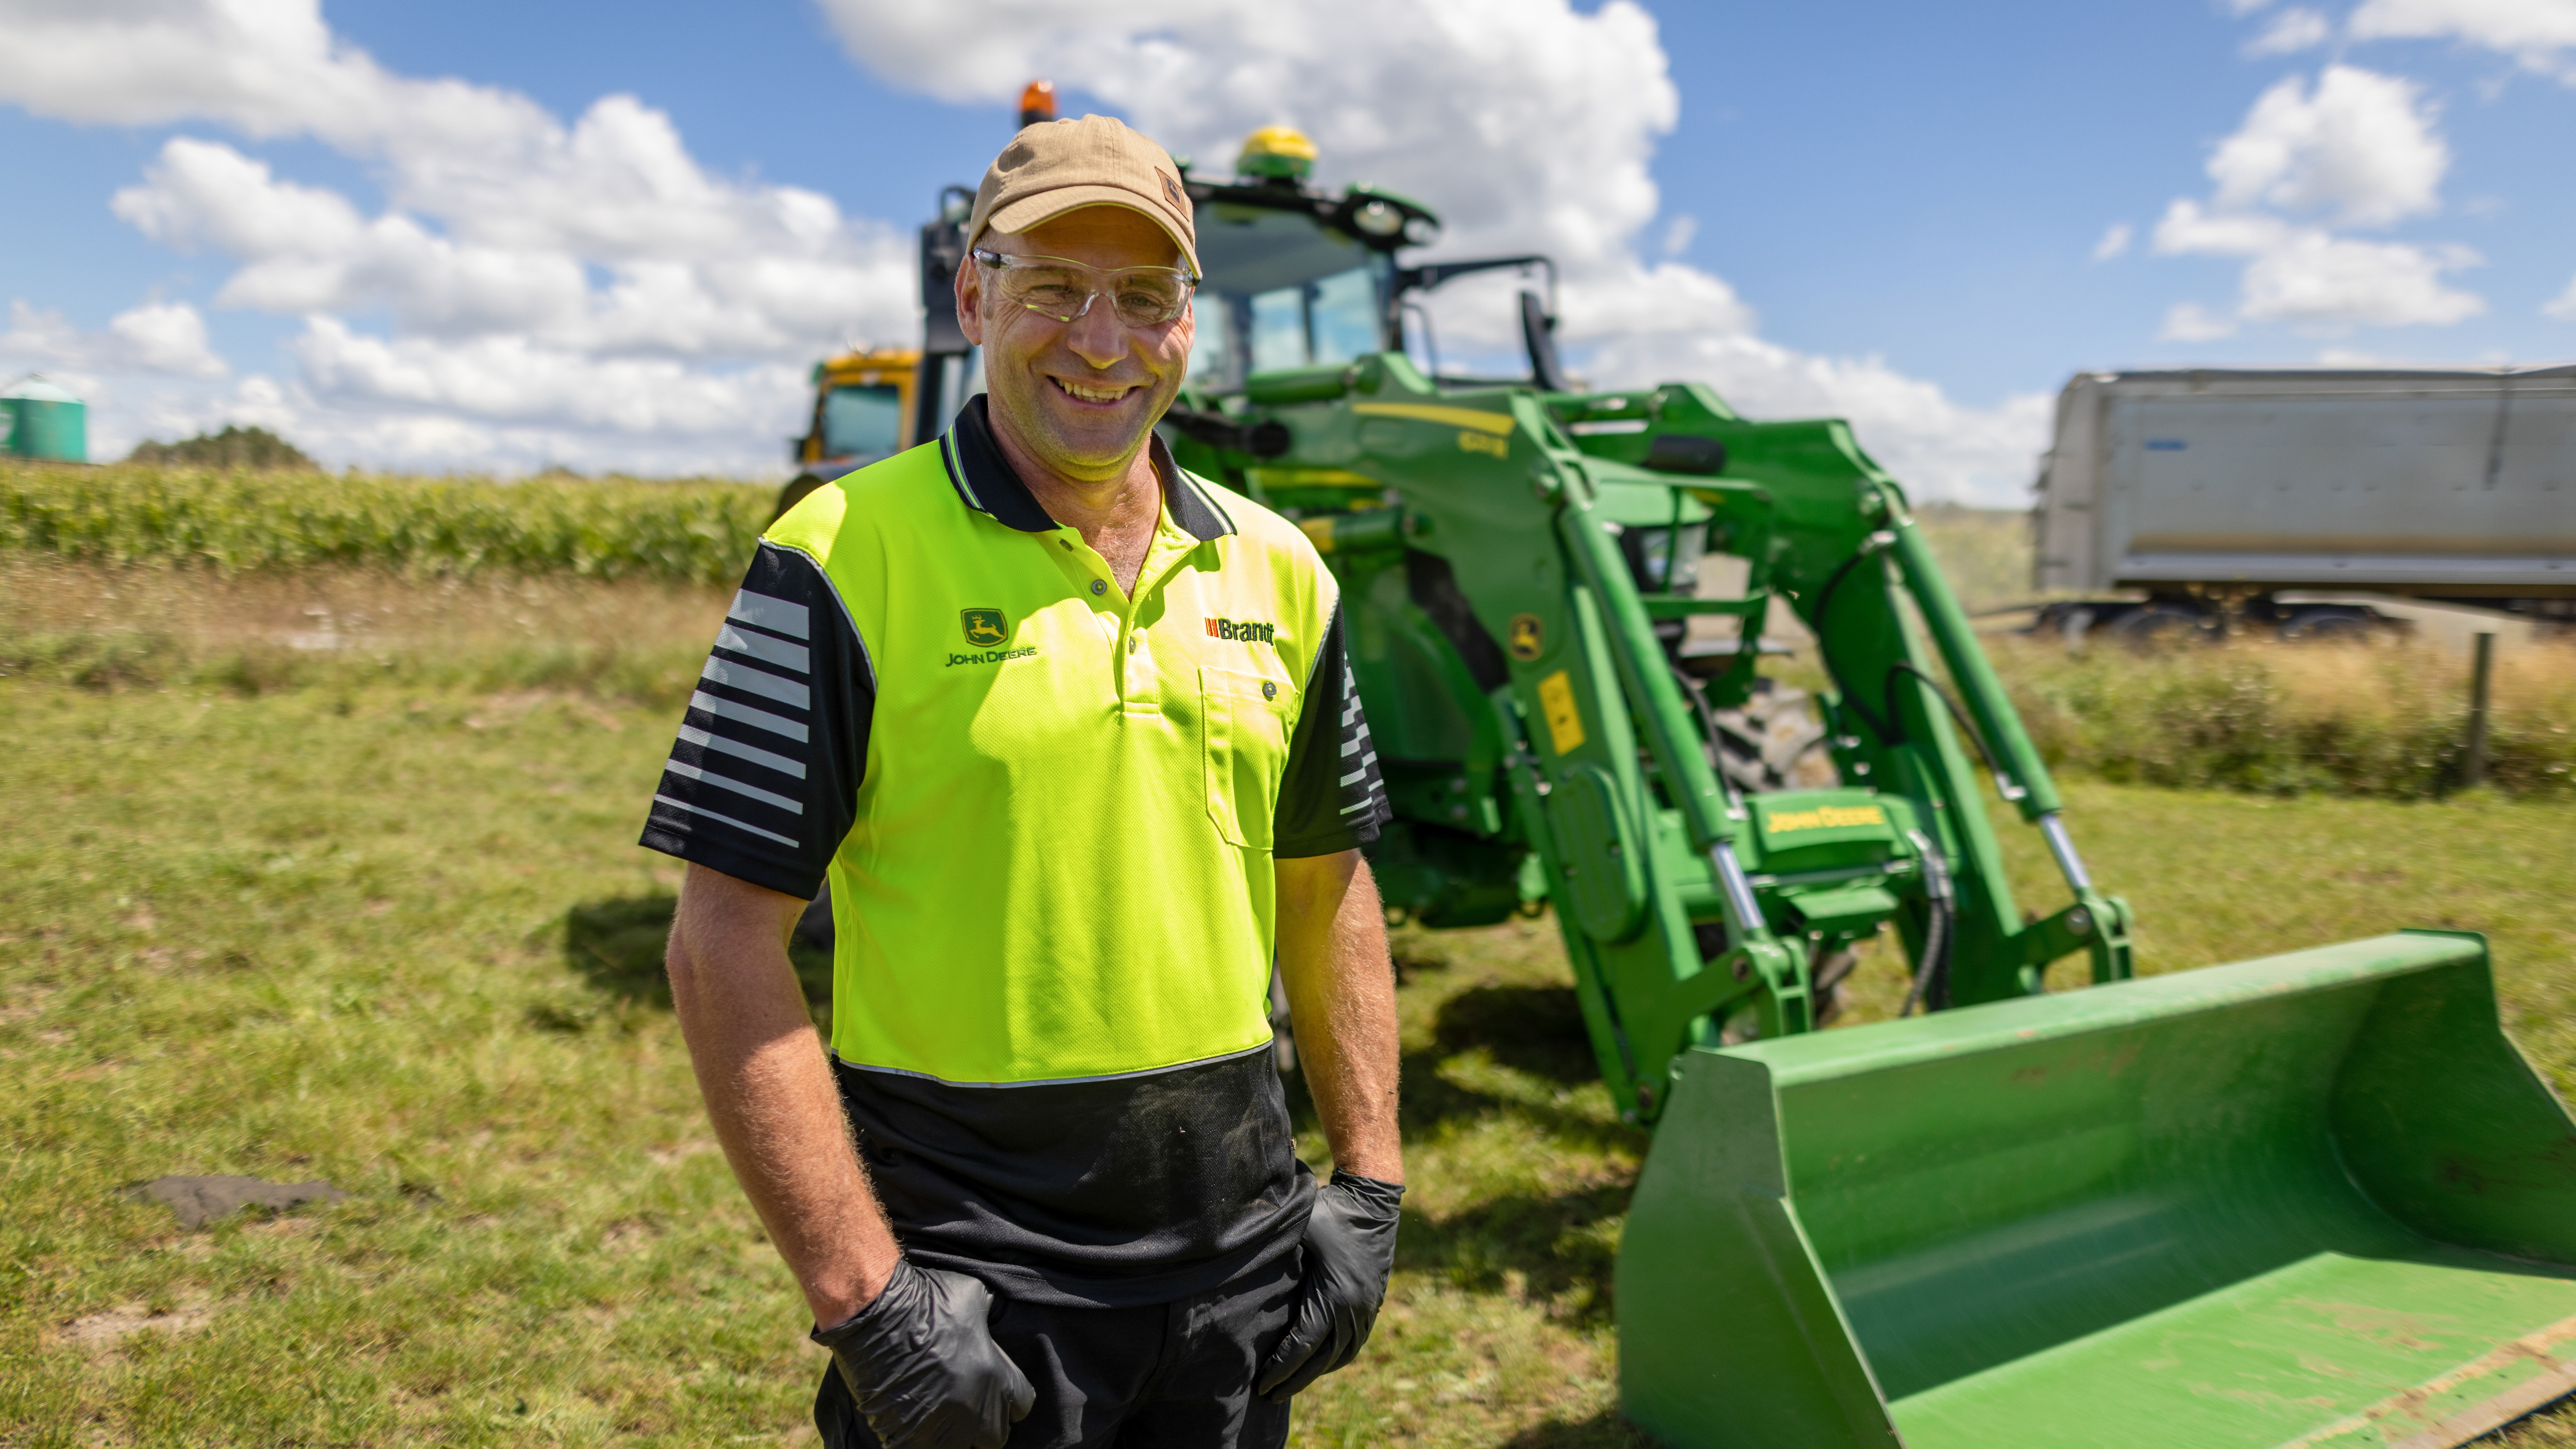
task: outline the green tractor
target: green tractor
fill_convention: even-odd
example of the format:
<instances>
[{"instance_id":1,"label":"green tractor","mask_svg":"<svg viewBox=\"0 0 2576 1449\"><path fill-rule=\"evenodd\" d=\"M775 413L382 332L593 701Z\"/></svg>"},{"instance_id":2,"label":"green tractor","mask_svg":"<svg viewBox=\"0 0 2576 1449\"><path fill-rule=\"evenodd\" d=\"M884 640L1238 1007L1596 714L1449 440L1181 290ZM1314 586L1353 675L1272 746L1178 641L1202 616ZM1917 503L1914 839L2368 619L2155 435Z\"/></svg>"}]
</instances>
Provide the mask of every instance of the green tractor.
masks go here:
<instances>
[{"instance_id":1,"label":"green tractor","mask_svg":"<svg viewBox=\"0 0 2576 1449\"><path fill-rule=\"evenodd\" d=\"M1617 1260L1623 1410L1672 1446L2327 1446L2460 1444L2576 1388L2576 1123L2500 1032L2482 938L2418 930L2132 981L2130 907L2092 880L2063 821L2059 796L1891 479L1839 420L1749 422L1699 384L1585 392L1564 375L1541 292L1520 293L1527 377L1447 378L1407 356L1410 300L1471 271L1548 272L1543 257L1403 265L1438 223L1420 203L1376 189L1314 190L1302 137L1257 132L1230 181L1190 177L1205 272L1192 383L1164 424L1179 461L1299 520L1342 585L1355 669L1396 816L1369 854L1388 909L1432 927L1476 926L1545 907L1560 924L1600 1073L1625 1117L1654 1131ZM952 410L972 371L946 310L962 206L925 229L923 408ZM1903 1019L1824 1033L1852 945L1885 931L1901 943L1911 976ZM1764 671L1763 619L1779 604L1805 625L1829 680L1805 734ZM2054 856L2063 891L2032 912L2007 887L1988 792ZM2092 989L2047 994L2049 964L2081 957Z\"/></svg>"}]
</instances>

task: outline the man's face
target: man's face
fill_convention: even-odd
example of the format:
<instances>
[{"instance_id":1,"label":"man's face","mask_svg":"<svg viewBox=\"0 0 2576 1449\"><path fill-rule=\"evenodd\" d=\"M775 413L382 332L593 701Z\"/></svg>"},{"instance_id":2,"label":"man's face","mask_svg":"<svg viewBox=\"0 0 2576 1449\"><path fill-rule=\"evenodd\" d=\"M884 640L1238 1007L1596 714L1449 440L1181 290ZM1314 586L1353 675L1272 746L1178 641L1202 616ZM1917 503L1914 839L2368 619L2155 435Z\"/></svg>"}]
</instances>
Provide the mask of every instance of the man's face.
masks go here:
<instances>
[{"instance_id":1,"label":"man's face","mask_svg":"<svg viewBox=\"0 0 2576 1449\"><path fill-rule=\"evenodd\" d=\"M959 322L969 340L981 346L991 410L1046 467L1067 478L1104 481L1122 472L1182 386L1195 329L1191 312L1160 326L1133 329L1120 321L1109 296L1098 297L1086 314L1062 323L999 297L985 266L970 260L957 275ZM1182 265L1176 246L1156 224L1127 208L1102 205L1075 210L1018 234L986 232L977 246L997 253L1066 258L1101 268Z\"/></svg>"}]
</instances>

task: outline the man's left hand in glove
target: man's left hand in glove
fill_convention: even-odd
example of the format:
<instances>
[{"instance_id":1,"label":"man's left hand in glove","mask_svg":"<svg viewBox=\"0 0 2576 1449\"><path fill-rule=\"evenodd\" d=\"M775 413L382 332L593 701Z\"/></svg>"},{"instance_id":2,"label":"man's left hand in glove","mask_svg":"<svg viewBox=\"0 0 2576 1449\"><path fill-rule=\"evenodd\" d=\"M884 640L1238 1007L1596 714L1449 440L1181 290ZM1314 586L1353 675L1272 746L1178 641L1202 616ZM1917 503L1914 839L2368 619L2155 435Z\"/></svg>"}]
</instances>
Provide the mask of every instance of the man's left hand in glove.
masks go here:
<instances>
[{"instance_id":1,"label":"man's left hand in glove","mask_svg":"<svg viewBox=\"0 0 2576 1449\"><path fill-rule=\"evenodd\" d=\"M1338 1171L1318 1194L1303 1242L1303 1279L1287 1333L1264 1367L1254 1390L1274 1403L1283 1403L1321 1376L1351 1364L1365 1344L1381 1306L1392 1267L1403 1186Z\"/></svg>"}]
</instances>

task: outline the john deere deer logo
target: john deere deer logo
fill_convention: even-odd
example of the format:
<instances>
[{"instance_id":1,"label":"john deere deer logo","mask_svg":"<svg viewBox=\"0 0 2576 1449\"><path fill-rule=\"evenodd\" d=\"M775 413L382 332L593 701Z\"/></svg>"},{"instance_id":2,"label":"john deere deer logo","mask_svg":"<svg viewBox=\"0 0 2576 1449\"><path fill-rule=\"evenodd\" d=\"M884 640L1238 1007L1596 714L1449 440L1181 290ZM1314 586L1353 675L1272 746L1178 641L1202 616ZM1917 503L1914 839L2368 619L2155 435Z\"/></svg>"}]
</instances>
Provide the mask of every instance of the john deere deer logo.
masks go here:
<instances>
[{"instance_id":1,"label":"john deere deer logo","mask_svg":"<svg viewBox=\"0 0 2576 1449\"><path fill-rule=\"evenodd\" d=\"M1544 651L1544 638L1542 622L1535 614L1519 613L1511 619L1508 626L1507 647L1512 656L1523 661L1535 661Z\"/></svg>"},{"instance_id":2,"label":"john deere deer logo","mask_svg":"<svg viewBox=\"0 0 2576 1449\"><path fill-rule=\"evenodd\" d=\"M961 612L964 636L969 643L979 648L992 648L1005 642L1009 636L1009 625L1006 615L998 609L970 608Z\"/></svg>"}]
</instances>

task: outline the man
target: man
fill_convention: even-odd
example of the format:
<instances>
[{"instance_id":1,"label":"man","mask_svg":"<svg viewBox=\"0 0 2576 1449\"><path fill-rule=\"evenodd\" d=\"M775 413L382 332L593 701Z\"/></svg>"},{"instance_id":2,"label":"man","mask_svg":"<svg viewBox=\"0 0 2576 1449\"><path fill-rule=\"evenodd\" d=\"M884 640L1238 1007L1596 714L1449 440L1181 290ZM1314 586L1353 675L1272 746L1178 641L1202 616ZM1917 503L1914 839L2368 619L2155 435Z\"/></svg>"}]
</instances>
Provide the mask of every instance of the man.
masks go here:
<instances>
[{"instance_id":1,"label":"man","mask_svg":"<svg viewBox=\"0 0 2576 1449\"><path fill-rule=\"evenodd\" d=\"M826 485L772 526L711 654L659 787L643 843L690 862L668 956L676 1006L716 1135L832 1349L815 1416L828 1446L1276 1446L1286 1441L1289 1396L1357 1355L1384 1294L1401 1191L1393 992L1377 898L1358 853L1389 813L1345 659L1334 581L1296 527L1177 469L1152 432L1187 372L1197 265L1192 211L1167 154L1112 119L1089 117L1025 128L983 178L955 297L966 335L982 347L988 388L939 440ZM1274 958L1294 1011L1301 1062L1338 1169L1321 1190L1295 1158L1265 1010ZM817 1043L781 943L827 871L837 920L830 1061Z\"/></svg>"}]
</instances>

